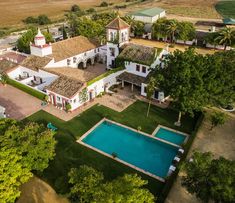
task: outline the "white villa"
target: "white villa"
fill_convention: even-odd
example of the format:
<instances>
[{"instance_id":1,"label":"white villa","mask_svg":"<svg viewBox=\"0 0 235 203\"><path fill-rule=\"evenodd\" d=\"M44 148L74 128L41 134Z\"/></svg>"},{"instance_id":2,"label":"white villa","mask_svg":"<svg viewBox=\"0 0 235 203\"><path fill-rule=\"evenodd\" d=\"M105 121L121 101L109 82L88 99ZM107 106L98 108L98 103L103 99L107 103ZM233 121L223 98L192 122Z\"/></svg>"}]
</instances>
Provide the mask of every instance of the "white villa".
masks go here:
<instances>
[{"instance_id":1,"label":"white villa","mask_svg":"<svg viewBox=\"0 0 235 203\"><path fill-rule=\"evenodd\" d=\"M8 76L12 79L30 87L48 96L48 101L59 108L66 109L69 105L71 111L75 110L85 103L91 101L98 95L104 92L108 92L110 87L115 84L122 84L122 86L130 83L132 91L136 86L139 90L141 95L146 96L146 85L148 78L150 72L154 69L156 65L161 63L160 59L169 52L165 50L130 43L129 38L130 30L130 26L119 17L118 17L106 26L107 34L107 41L106 45L101 45L94 40L90 40L83 36L79 36L50 44L47 44L45 38L39 29L38 33L35 37L34 42L30 46L31 54L18 65L7 71ZM77 77L71 77L58 71L66 68L70 68L78 71ZM165 94L157 89L153 98L163 102ZM99 72L92 78L86 78L88 68L90 72ZM102 63L104 68L101 68Z\"/></svg>"}]
</instances>

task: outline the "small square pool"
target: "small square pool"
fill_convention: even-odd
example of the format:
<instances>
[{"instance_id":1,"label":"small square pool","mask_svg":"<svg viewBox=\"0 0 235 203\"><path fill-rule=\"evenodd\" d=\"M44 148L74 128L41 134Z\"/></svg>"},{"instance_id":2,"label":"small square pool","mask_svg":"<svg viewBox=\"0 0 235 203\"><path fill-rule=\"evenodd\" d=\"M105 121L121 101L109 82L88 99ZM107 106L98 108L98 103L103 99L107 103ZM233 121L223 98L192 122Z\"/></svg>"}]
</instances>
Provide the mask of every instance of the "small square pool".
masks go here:
<instances>
[{"instance_id":1,"label":"small square pool","mask_svg":"<svg viewBox=\"0 0 235 203\"><path fill-rule=\"evenodd\" d=\"M141 170L154 175L163 179L167 176L168 171L171 164L178 151L178 147L168 144L154 138L149 135L145 135L142 133L137 132L122 125L105 120L99 124L92 130L83 136L80 141L82 143L88 147L101 153L107 155L111 156L115 153L116 160L121 162L137 170Z\"/></svg>"},{"instance_id":2,"label":"small square pool","mask_svg":"<svg viewBox=\"0 0 235 203\"><path fill-rule=\"evenodd\" d=\"M161 139L174 144L179 145L183 144L187 137L188 136L180 133L178 133L176 132L171 130L165 129L167 128L160 127L154 136Z\"/></svg>"}]
</instances>

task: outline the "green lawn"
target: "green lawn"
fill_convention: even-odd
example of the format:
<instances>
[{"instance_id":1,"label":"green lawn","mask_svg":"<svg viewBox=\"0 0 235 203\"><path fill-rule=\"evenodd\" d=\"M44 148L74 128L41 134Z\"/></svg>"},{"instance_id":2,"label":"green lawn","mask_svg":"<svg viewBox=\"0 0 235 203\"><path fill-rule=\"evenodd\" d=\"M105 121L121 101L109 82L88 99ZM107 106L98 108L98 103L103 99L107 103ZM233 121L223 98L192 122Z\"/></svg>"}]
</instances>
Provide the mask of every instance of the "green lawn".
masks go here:
<instances>
[{"instance_id":1,"label":"green lawn","mask_svg":"<svg viewBox=\"0 0 235 203\"><path fill-rule=\"evenodd\" d=\"M104 117L106 117L134 128L141 126L143 131L151 134L159 123L188 133L193 131L197 119L186 116L182 117L183 124L181 128L176 128L173 123L177 118L178 112L170 109L162 109L155 106L152 106L149 117L146 119L147 104L140 101L138 101L120 113L103 106L96 105L84 112L79 116L67 122L65 122L43 111L40 111L27 118L27 120L40 122L45 124L51 122L60 129L56 135L57 142L56 152L56 156L47 169L42 174L38 174L53 186L53 187L57 192L64 193L68 192L67 174L71 167L78 167L83 164L91 166L103 172L107 181L125 173L138 173L137 171L87 148L75 142L75 140L84 134L88 130ZM143 178L149 181L148 187L153 194L159 196L164 185L164 184L152 178L141 173L139 173Z\"/></svg>"},{"instance_id":2,"label":"green lawn","mask_svg":"<svg viewBox=\"0 0 235 203\"><path fill-rule=\"evenodd\" d=\"M220 0L215 6L216 9L218 13L222 16L224 17L222 18L235 18L235 0Z\"/></svg>"}]
</instances>

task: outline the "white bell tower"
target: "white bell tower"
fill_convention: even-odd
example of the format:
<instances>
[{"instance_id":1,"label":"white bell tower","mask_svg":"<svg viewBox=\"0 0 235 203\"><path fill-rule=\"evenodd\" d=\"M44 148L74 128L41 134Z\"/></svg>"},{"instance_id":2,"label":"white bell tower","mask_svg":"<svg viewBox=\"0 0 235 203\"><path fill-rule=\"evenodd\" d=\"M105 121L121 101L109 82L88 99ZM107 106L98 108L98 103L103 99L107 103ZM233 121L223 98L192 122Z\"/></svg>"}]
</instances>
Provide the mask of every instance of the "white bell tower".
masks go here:
<instances>
[{"instance_id":1,"label":"white bell tower","mask_svg":"<svg viewBox=\"0 0 235 203\"><path fill-rule=\"evenodd\" d=\"M38 27L38 32L34 39L34 43L31 43L30 45L30 49L31 55L33 55L43 57L49 55L53 54L52 53L52 47L50 43L48 44L46 44L46 40L44 35L41 32L39 28Z\"/></svg>"},{"instance_id":2,"label":"white bell tower","mask_svg":"<svg viewBox=\"0 0 235 203\"><path fill-rule=\"evenodd\" d=\"M106 26L107 34L107 68L110 69L115 68L115 60L116 58L119 54L119 48L126 43L129 43L129 37L130 29L130 25L123 21L119 16L112 21Z\"/></svg>"}]
</instances>

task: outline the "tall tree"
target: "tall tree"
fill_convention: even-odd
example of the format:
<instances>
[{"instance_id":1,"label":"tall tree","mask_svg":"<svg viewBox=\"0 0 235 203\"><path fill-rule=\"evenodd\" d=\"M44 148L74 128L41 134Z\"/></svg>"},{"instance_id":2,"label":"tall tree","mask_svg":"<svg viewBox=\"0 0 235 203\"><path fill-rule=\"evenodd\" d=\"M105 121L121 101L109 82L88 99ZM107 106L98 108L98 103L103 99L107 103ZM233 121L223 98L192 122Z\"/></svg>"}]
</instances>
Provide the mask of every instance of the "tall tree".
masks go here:
<instances>
[{"instance_id":1,"label":"tall tree","mask_svg":"<svg viewBox=\"0 0 235 203\"><path fill-rule=\"evenodd\" d=\"M184 41L185 42L189 40L191 40L195 39L196 31L194 25L190 22L180 22L179 24L178 22L178 27L177 38L179 38L179 39Z\"/></svg>"},{"instance_id":2,"label":"tall tree","mask_svg":"<svg viewBox=\"0 0 235 203\"><path fill-rule=\"evenodd\" d=\"M152 98L154 93L156 89L156 79L153 77L151 77L148 83L146 88L147 98L149 101L149 103L147 113L147 117L148 117L150 109Z\"/></svg>"},{"instance_id":3,"label":"tall tree","mask_svg":"<svg viewBox=\"0 0 235 203\"><path fill-rule=\"evenodd\" d=\"M1 159L0 166L0 180L1 184L0 189L0 198L2 202L15 202L15 199L20 195L19 186L27 181L32 175L32 171L42 171L47 168L50 160L52 160L55 155L55 146L56 142L54 138L53 133L47 129L43 126L36 123L22 123L9 119L2 119L0 122L0 155Z\"/></svg>"},{"instance_id":4,"label":"tall tree","mask_svg":"<svg viewBox=\"0 0 235 203\"><path fill-rule=\"evenodd\" d=\"M67 33L65 29L64 24L62 28L63 39L67 39L68 38Z\"/></svg>"},{"instance_id":5,"label":"tall tree","mask_svg":"<svg viewBox=\"0 0 235 203\"><path fill-rule=\"evenodd\" d=\"M172 44L173 43L175 39L175 36L178 30L178 22L175 20L170 20L166 26L166 31L170 36Z\"/></svg>"},{"instance_id":6,"label":"tall tree","mask_svg":"<svg viewBox=\"0 0 235 203\"><path fill-rule=\"evenodd\" d=\"M234 42L235 44L235 31L233 30L231 29L233 28L225 28L223 29L218 32L218 36L215 40L216 42L217 40L219 44L224 46L224 50L226 50L227 46L231 46Z\"/></svg>"},{"instance_id":7,"label":"tall tree","mask_svg":"<svg viewBox=\"0 0 235 203\"><path fill-rule=\"evenodd\" d=\"M143 180L139 177L137 175L133 175L127 174L112 181L108 182L104 182L104 177L102 173L90 167L86 166L80 166L79 170L74 168L69 172L69 181L73 186L71 187L70 198L74 201L78 201L86 203L93 202L98 202L102 203L111 202L118 202L141 203L147 202L151 203L154 202L154 197L148 190L143 188L147 183L147 181Z\"/></svg>"},{"instance_id":8,"label":"tall tree","mask_svg":"<svg viewBox=\"0 0 235 203\"><path fill-rule=\"evenodd\" d=\"M157 82L157 86L164 91L165 95L170 95L173 100L173 104L179 111L178 121L176 122L177 126L181 124L181 114L187 112L193 115L194 110L200 110L207 102L207 93L203 85L202 77L204 73L204 68L203 66L204 62L204 58L200 55L196 54L194 49L189 49L184 52L177 50L174 53L167 56L163 59L164 69L160 66L156 69L155 73L155 77Z\"/></svg>"},{"instance_id":9,"label":"tall tree","mask_svg":"<svg viewBox=\"0 0 235 203\"><path fill-rule=\"evenodd\" d=\"M231 161L221 157L218 159L213 159L212 153L206 153L194 152L193 157L192 155L192 160L183 164L182 169L186 172L182 179L182 185L186 187L189 192L196 195L200 199L204 202L208 202L212 201L217 202L233 202L235 198L235 192L234 188L235 182L235 161Z\"/></svg>"},{"instance_id":10,"label":"tall tree","mask_svg":"<svg viewBox=\"0 0 235 203\"><path fill-rule=\"evenodd\" d=\"M223 125L226 121L226 114L225 114L221 112L213 112L210 116L211 126L211 130L215 127L219 125Z\"/></svg>"}]
</instances>

